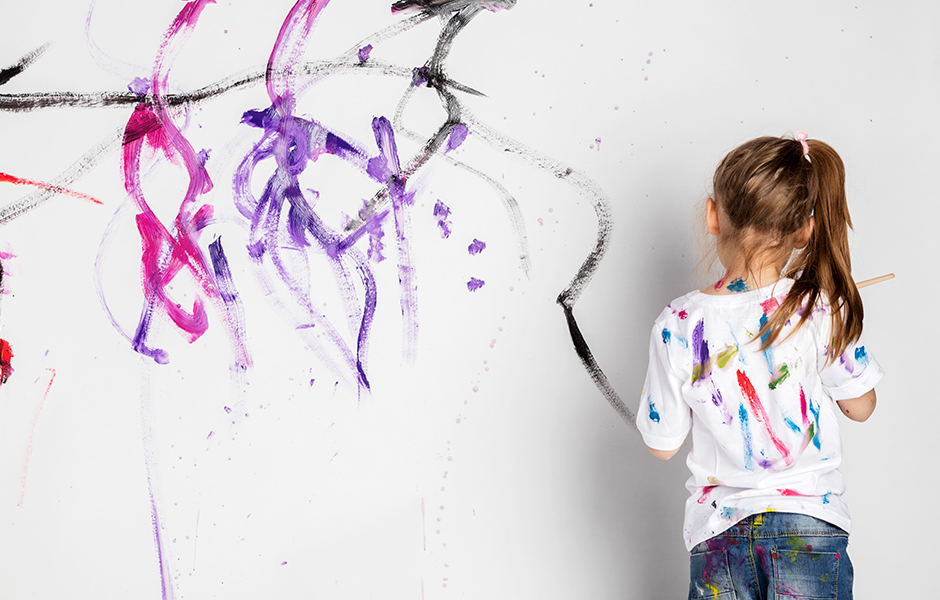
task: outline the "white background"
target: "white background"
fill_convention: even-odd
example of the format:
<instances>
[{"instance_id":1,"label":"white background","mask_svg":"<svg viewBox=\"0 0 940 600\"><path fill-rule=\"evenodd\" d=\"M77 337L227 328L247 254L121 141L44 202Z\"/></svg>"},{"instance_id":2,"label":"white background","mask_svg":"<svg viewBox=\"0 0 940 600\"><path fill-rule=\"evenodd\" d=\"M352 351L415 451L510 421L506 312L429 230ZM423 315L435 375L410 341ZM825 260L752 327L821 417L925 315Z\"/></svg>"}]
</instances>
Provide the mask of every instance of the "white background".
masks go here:
<instances>
[{"instance_id":1,"label":"white background","mask_svg":"<svg viewBox=\"0 0 940 600\"><path fill-rule=\"evenodd\" d=\"M437 158L416 176L411 238L419 301L418 355L412 366L404 360L392 229L385 231L391 259L374 266L380 294L368 365L374 393L362 396L303 344L275 297L268 297L250 270L231 197L231 172L259 134L238 121L242 112L269 104L262 85L255 85L200 104L176 119L196 149L209 148L216 222L201 238L204 247L221 234L245 308L252 367L243 381L230 376L231 349L218 315L210 309L210 330L192 345L159 319L152 338L172 354L168 366L137 355L110 322L95 289L97 276L118 324L132 334L142 303L133 207L123 191L117 145L69 187L103 200L101 207L61 194L0 228L5 273L0 335L13 345L15 374L0 389L0 598L683 598L689 568L681 534L686 472L682 457L661 464L610 407L577 360L560 307L553 302L593 245L596 221L588 198L528 160L507 155L472 134L454 156L498 180L520 202L530 253L530 275L523 274L506 212L490 186ZM932 176L939 161L937 105L940 100L940 4L923 1L661 2L522 0L509 11L481 13L457 38L447 65L450 77L487 95L459 99L487 126L596 182L610 200L615 225L609 252L574 310L594 353L627 405L635 408L645 370L649 326L666 302L706 282L694 272L704 252L692 233L714 169L727 150L758 135L791 135L799 128L837 148L847 165L855 276L860 280L894 271L897 279L864 290L866 339L886 371L878 409L868 423L842 422L857 598L928 597L933 498L937 492L933 439L940 410L936 401L936 232L940 203ZM90 23L94 54L84 33L89 6L79 2L34 2L5 7L0 66L9 66L47 41L50 49L0 93L124 91L134 77L148 77L163 34L183 3L99 0ZM220 2L207 8L169 78L175 92L189 91L238 73L262 70L290 2ZM0 172L50 182L127 122L130 107L0 112ZM308 88L297 110L372 149L371 117L393 115L407 79L341 75ZM403 19L380 0L335 0L323 11L304 60L330 60L372 33ZM374 49L372 57L409 68L423 64L433 49L440 22L431 20ZM372 183L322 161L314 179L349 213L375 191ZM432 94L424 89L404 113L405 124L429 136L444 115ZM168 223L181 197L173 183L148 179L157 212ZM162 591L149 492L153 491L171 584ZM431 209L438 198L451 207L454 234L441 239ZM325 310L340 310L332 278L314 277ZM33 190L0 182L0 204L16 201ZM484 253L470 257L465 248L475 237L488 243ZM420 148L401 137L398 150L407 157ZM471 275L487 282L477 293L465 289Z\"/></svg>"}]
</instances>

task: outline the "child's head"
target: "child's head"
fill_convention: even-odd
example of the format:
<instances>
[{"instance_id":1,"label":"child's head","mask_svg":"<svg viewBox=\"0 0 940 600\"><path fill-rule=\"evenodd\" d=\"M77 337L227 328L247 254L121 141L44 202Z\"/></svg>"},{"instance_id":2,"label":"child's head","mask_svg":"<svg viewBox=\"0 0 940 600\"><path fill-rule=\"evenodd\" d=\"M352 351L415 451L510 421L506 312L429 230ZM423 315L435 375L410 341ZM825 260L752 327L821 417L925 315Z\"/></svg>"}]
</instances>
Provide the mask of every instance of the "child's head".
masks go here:
<instances>
[{"instance_id":1,"label":"child's head","mask_svg":"<svg viewBox=\"0 0 940 600\"><path fill-rule=\"evenodd\" d=\"M860 297L852 279L848 240L848 230L851 224L845 193L845 170L840 157L829 145L817 140L808 140L801 131L797 138L761 137L743 144L729 153L721 162L714 176L712 210L716 210L722 226L717 232L719 257L730 255L741 257L743 270L748 274L772 265L785 276L793 277L796 282L777 319L771 319L770 342L774 340L785 322L800 309L804 299L813 306L821 290L825 291L833 308L834 317L842 321L842 327L834 327L836 356L861 333L862 307Z\"/></svg>"}]
</instances>

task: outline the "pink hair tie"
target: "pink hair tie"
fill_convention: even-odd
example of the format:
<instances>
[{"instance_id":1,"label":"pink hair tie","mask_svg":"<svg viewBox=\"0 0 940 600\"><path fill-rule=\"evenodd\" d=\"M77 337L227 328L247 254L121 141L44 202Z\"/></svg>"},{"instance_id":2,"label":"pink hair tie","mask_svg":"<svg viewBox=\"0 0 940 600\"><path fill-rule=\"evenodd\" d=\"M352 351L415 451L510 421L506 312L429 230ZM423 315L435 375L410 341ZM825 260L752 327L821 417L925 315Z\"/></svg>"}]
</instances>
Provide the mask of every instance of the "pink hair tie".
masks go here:
<instances>
[{"instance_id":1,"label":"pink hair tie","mask_svg":"<svg viewBox=\"0 0 940 600\"><path fill-rule=\"evenodd\" d=\"M798 130L796 136L796 140L800 142L802 146L803 151L803 155L807 157L809 156L809 147L807 142L808 134L802 130Z\"/></svg>"}]
</instances>

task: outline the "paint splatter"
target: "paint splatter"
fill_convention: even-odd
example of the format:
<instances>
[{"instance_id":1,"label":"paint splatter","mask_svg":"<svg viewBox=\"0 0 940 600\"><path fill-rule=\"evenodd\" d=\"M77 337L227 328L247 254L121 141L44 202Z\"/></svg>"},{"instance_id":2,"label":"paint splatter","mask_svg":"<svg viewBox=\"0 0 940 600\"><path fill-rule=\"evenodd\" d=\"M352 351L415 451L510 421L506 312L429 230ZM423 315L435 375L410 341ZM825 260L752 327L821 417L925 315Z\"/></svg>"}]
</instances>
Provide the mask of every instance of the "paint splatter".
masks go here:
<instances>
[{"instance_id":1,"label":"paint splatter","mask_svg":"<svg viewBox=\"0 0 940 600\"><path fill-rule=\"evenodd\" d=\"M451 209L441 201L437 200L434 206L433 212L433 216L437 218L437 224L440 230L440 234L442 238L448 238L452 232L452 223L448 218L451 212Z\"/></svg>"},{"instance_id":2,"label":"paint splatter","mask_svg":"<svg viewBox=\"0 0 940 600\"><path fill-rule=\"evenodd\" d=\"M475 292L481 288L485 285L485 281L478 279L474 277L470 277L472 278L467 282L467 289L471 292Z\"/></svg>"},{"instance_id":3,"label":"paint splatter","mask_svg":"<svg viewBox=\"0 0 940 600\"><path fill-rule=\"evenodd\" d=\"M728 284L727 288L730 292L737 293L747 292L749 289L745 282L742 278L738 278Z\"/></svg>"},{"instance_id":4,"label":"paint splatter","mask_svg":"<svg viewBox=\"0 0 940 600\"><path fill-rule=\"evenodd\" d=\"M486 244L478 239L474 238L473 242L468 246L468 253L471 255L476 255L482 252L486 248Z\"/></svg>"}]
</instances>

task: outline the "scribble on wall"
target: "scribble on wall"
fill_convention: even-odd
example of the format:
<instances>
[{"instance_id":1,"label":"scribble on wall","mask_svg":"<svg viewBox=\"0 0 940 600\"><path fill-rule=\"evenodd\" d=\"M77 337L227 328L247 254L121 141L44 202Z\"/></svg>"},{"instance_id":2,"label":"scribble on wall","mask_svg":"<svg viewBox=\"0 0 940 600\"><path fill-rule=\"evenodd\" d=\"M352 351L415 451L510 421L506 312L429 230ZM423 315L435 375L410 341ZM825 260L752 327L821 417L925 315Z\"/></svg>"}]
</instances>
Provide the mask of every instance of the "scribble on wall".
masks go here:
<instances>
[{"instance_id":1,"label":"scribble on wall","mask_svg":"<svg viewBox=\"0 0 940 600\"><path fill-rule=\"evenodd\" d=\"M411 362L416 358L419 323L417 280L410 240L410 219L416 190L412 180L432 159L444 161L487 183L503 205L523 272L528 273L530 260L522 211L515 197L493 177L451 154L470 136L575 188L592 203L598 225L594 246L556 300L563 311L577 355L598 388L623 419L633 425L635 417L619 397L595 359L575 319L575 305L598 268L609 244L613 224L606 195L592 179L503 135L475 117L459 100L459 94L482 94L448 77L445 63L455 38L482 11L511 9L516 0L407 0L393 3L392 11L403 15L397 23L352 45L347 51L330 60L304 61L305 50L328 0L298 0L286 14L263 71L228 78L181 95L169 92L170 72L185 43L198 32L198 21L213 0L193 0L185 5L167 29L148 77L136 77L125 92L0 94L0 111L31 111L64 107L130 109L125 127L107 134L65 171L45 184L0 174L0 182L29 185L36 190L0 209L0 225L7 224L61 193L99 201L68 189L113 149L120 147L124 190L133 206L141 247L142 306L135 331L125 331L112 314L100 281L98 289L104 310L134 351L164 365L172 359L153 336L154 319L169 322L193 343L208 330L210 309L216 312L231 342L233 372L240 373L252 366L245 311L228 262L233 246L223 246L223 238L205 239L216 209L203 197L221 182L210 177L210 150L197 150L188 138L179 113L227 93L264 84L269 106L246 107L240 123L232 123L233 136L253 135L251 149L241 158L230 179L234 204L249 233L244 248L263 287L276 280L285 294L274 301L289 307L294 329L320 361L363 394L370 393L369 345L378 294L373 265L384 260L396 261L402 336L402 356ZM299 100L323 79L350 71L402 80L404 88L394 115L374 115L371 124L374 140L363 142L338 133L325 123L296 114ZM318 191L303 186L300 179L309 165L325 155L344 162L376 185L371 199L346 201L351 216L339 227L329 224L317 209ZM372 57L372 51L384 42L428 22L442 23L435 48L423 66L398 66ZM346 321L341 329L315 304L309 262L315 259L328 261L344 304ZM421 87L436 93L447 115L429 138L407 129L401 116ZM181 171L188 183L181 198L167 198L165 191L148 192L146 169L157 162ZM152 475L157 466L151 452L147 462L154 535L160 562L164 599L173 595ZM0 86L19 75L44 54L43 45L0 72ZM442 236L449 235L449 208L438 200L433 212ZM188 280L193 301L185 306L175 300L169 289ZM417 141L421 149L412 156L400 155L398 139ZM161 222L153 203L175 207L172 223ZM260 194L253 192L252 176L269 172ZM473 276L466 284L468 292L478 291L486 282ZM112 230L103 232L100 257L108 251ZM487 244L475 239L468 252L481 253Z\"/></svg>"}]
</instances>

